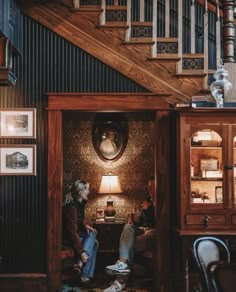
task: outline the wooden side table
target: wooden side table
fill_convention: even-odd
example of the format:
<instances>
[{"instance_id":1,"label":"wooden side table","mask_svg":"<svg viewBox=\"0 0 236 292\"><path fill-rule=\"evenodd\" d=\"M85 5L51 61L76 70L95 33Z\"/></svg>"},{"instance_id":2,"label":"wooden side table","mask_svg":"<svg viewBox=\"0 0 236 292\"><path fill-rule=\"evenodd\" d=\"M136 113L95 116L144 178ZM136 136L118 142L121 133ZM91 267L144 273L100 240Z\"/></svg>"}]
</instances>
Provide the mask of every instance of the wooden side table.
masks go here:
<instances>
[{"instance_id":1,"label":"wooden side table","mask_svg":"<svg viewBox=\"0 0 236 292\"><path fill-rule=\"evenodd\" d=\"M119 246L120 236L125 223L111 222L99 222L94 224L94 228L96 228L97 232L97 239L99 243L99 247L97 256L96 267L96 275L98 275L98 277L104 277L105 273L105 266L113 264L118 260L119 256Z\"/></svg>"},{"instance_id":2,"label":"wooden side table","mask_svg":"<svg viewBox=\"0 0 236 292\"><path fill-rule=\"evenodd\" d=\"M119 248L119 242L121 233L125 224L126 223L110 222L99 222L94 224L94 227L97 231L97 239L99 243L99 252L102 253L107 253L118 252Z\"/></svg>"}]
</instances>

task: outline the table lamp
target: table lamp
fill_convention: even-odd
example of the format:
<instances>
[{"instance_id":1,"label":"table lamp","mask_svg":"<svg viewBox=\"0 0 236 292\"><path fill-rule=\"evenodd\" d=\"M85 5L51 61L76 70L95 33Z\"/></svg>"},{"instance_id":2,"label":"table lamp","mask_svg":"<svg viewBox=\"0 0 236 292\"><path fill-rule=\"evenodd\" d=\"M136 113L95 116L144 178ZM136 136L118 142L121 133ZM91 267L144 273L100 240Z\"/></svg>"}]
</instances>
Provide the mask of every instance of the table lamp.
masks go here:
<instances>
[{"instance_id":1,"label":"table lamp","mask_svg":"<svg viewBox=\"0 0 236 292\"><path fill-rule=\"evenodd\" d=\"M99 193L104 194L108 194L110 195L115 194L122 193L122 192L118 176L109 174L110 175L104 175L103 174L98 192ZM107 201L107 205L104 211L105 216L105 220L110 222L115 221L115 216L116 212L113 205L113 201L111 196L109 196Z\"/></svg>"}]
</instances>

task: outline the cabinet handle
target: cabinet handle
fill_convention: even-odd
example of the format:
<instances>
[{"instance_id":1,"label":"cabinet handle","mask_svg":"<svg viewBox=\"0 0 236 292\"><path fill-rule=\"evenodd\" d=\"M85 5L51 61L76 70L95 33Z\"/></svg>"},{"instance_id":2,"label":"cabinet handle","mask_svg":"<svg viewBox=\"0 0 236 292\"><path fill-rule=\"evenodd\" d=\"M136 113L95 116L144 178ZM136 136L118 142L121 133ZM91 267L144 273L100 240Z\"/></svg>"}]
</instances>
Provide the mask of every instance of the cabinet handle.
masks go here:
<instances>
[{"instance_id":1,"label":"cabinet handle","mask_svg":"<svg viewBox=\"0 0 236 292\"><path fill-rule=\"evenodd\" d=\"M233 169L233 165L225 165L225 169L228 170L232 170Z\"/></svg>"},{"instance_id":2,"label":"cabinet handle","mask_svg":"<svg viewBox=\"0 0 236 292\"><path fill-rule=\"evenodd\" d=\"M211 217L207 215L204 217L204 223L205 227L208 227L209 223L209 219L211 219Z\"/></svg>"}]
</instances>

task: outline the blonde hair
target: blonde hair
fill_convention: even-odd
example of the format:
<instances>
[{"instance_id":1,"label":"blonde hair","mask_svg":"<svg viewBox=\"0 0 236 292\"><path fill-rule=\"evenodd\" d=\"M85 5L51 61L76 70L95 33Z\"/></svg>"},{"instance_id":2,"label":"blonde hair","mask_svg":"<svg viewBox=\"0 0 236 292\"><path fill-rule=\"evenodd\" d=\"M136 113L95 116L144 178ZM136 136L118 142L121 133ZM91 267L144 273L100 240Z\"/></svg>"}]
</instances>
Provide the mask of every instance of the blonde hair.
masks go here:
<instances>
[{"instance_id":1,"label":"blonde hair","mask_svg":"<svg viewBox=\"0 0 236 292\"><path fill-rule=\"evenodd\" d=\"M70 192L65 196L64 205L73 202L75 198L80 197L81 197L86 193L88 192L89 187L89 183L79 179L79 180L74 181L72 185L70 187Z\"/></svg>"}]
</instances>

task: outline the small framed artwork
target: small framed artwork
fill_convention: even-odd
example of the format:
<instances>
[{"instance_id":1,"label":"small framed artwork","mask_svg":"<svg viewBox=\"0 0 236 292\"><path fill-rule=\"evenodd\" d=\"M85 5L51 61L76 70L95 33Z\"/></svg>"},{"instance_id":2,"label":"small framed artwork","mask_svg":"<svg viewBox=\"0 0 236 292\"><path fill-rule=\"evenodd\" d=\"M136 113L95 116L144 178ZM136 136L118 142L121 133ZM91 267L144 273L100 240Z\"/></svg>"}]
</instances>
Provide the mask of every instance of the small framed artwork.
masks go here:
<instances>
[{"instance_id":1,"label":"small framed artwork","mask_svg":"<svg viewBox=\"0 0 236 292\"><path fill-rule=\"evenodd\" d=\"M218 203L223 203L223 187L221 186L216 186L215 189L215 202Z\"/></svg>"},{"instance_id":2,"label":"small framed artwork","mask_svg":"<svg viewBox=\"0 0 236 292\"><path fill-rule=\"evenodd\" d=\"M97 208L96 211L96 219L103 219L104 217L104 209L100 208Z\"/></svg>"},{"instance_id":3,"label":"small framed artwork","mask_svg":"<svg viewBox=\"0 0 236 292\"><path fill-rule=\"evenodd\" d=\"M36 175L36 145L0 145L0 157L1 161L0 168L0 175Z\"/></svg>"},{"instance_id":4,"label":"small framed artwork","mask_svg":"<svg viewBox=\"0 0 236 292\"><path fill-rule=\"evenodd\" d=\"M10 138L36 138L36 109L31 108L33 109L14 109L0 110L0 137L5 138L3 137Z\"/></svg>"}]
</instances>

